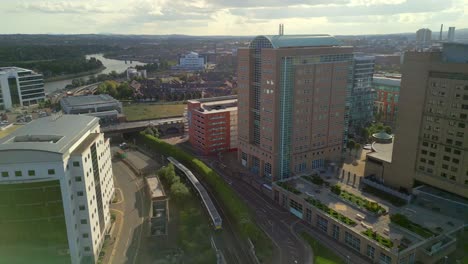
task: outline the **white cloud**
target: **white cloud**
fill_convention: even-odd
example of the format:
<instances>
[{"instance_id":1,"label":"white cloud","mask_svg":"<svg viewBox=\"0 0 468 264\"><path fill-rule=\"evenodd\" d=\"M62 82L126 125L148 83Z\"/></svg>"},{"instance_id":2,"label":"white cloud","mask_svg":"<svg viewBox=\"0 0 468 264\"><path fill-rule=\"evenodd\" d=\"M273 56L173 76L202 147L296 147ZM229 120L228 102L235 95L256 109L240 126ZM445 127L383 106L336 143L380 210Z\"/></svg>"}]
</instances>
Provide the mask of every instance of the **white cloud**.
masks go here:
<instances>
[{"instance_id":1,"label":"white cloud","mask_svg":"<svg viewBox=\"0 0 468 264\"><path fill-rule=\"evenodd\" d=\"M9 1L5 3L0 11L0 23L10 25L1 29L0 33L94 33L103 32L137 34L147 34L242 35L275 34L279 23L285 24L286 33L320 33L345 34L410 32L422 27L437 28L442 23L460 28L468 26L468 0L298 0L117 0L21 0L21 2Z\"/></svg>"}]
</instances>

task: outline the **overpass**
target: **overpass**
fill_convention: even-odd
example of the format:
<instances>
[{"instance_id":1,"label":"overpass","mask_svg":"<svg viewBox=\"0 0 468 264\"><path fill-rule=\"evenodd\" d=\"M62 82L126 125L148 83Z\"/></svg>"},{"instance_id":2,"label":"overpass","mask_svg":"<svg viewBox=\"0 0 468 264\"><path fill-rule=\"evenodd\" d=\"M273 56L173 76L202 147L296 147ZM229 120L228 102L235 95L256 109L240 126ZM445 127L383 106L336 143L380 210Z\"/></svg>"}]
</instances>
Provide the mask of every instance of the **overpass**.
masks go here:
<instances>
[{"instance_id":1,"label":"overpass","mask_svg":"<svg viewBox=\"0 0 468 264\"><path fill-rule=\"evenodd\" d=\"M152 126L157 127L162 134L174 134L183 133L184 129L184 119L181 115L180 117L174 117L162 119L157 119L140 121L126 122L101 127L101 132L109 134L126 133L137 132L142 131L148 127L148 126Z\"/></svg>"}]
</instances>

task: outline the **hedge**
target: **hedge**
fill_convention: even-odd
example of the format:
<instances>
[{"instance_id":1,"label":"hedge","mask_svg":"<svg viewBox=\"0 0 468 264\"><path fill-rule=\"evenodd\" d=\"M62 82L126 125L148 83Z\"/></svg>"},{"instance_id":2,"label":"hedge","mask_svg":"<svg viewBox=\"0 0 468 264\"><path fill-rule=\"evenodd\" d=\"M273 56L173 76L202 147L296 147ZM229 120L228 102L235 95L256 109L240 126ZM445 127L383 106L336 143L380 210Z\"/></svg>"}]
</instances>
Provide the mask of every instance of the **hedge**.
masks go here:
<instances>
[{"instance_id":1,"label":"hedge","mask_svg":"<svg viewBox=\"0 0 468 264\"><path fill-rule=\"evenodd\" d=\"M203 162L186 152L157 138L150 135L144 135L143 133L139 135L147 145L165 156L171 156L188 167L190 169L196 172L203 178L204 182L208 184L216 197L219 199L226 209L231 220L235 222L241 234L245 238L250 238L255 246L257 257L263 262L270 260L272 255L272 244L270 240L260 228L255 223L252 219L251 213L248 207L222 178L214 171Z\"/></svg>"}]
</instances>

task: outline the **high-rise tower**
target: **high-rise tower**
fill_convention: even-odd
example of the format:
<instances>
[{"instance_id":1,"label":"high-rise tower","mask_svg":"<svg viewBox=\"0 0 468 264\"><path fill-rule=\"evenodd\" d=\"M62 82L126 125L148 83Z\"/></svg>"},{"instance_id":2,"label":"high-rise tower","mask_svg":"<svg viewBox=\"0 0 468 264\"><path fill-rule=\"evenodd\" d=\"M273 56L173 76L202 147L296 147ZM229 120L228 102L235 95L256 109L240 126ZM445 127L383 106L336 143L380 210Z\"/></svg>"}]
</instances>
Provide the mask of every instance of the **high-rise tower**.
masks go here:
<instances>
[{"instance_id":1,"label":"high-rise tower","mask_svg":"<svg viewBox=\"0 0 468 264\"><path fill-rule=\"evenodd\" d=\"M272 180L281 179L323 167L328 162L340 160L347 122L346 99L351 90L352 84L353 51L351 47L343 47L337 39L328 35L278 35L276 36L258 36L252 40L248 48L239 49L238 56L239 143L238 160L252 172Z\"/></svg>"}]
</instances>

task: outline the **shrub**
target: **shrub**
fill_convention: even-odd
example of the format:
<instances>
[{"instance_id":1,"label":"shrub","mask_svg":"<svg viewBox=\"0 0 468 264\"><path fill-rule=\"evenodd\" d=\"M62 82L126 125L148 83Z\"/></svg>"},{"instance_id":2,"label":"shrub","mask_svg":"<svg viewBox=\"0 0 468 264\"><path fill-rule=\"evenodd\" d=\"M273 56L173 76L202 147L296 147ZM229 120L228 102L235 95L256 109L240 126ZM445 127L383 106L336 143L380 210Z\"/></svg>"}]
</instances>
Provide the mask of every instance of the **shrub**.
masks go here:
<instances>
[{"instance_id":1,"label":"shrub","mask_svg":"<svg viewBox=\"0 0 468 264\"><path fill-rule=\"evenodd\" d=\"M335 185L331 187L331 191L337 195L340 195L341 191L341 187L339 185Z\"/></svg>"},{"instance_id":2,"label":"shrub","mask_svg":"<svg viewBox=\"0 0 468 264\"><path fill-rule=\"evenodd\" d=\"M295 188L288 184L284 182L276 182L276 184L284 189L297 195L300 194L301 194L301 192Z\"/></svg>"},{"instance_id":3,"label":"shrub","mask_svg":"<svg viewBox=\"0 0 468 264\"><path fill-rule=\"evenodd\" d=\"M317 185L323 185L324 181L321 177L315 174L311 176L302 176L302 178Z\"/></svg>"},{"instance_id":4,"label":"shrub","mask_svg":"<svg viewBox=\"0 0 468 264\"><path fill-rule=\"evenodd\" d=\"M391 215L390 218L391 222L396 224L413 232L425 238L428 238L435 234L431 230L411 221L405 216L397 213L398 214Z\"/></svg>"}]
</instances>

